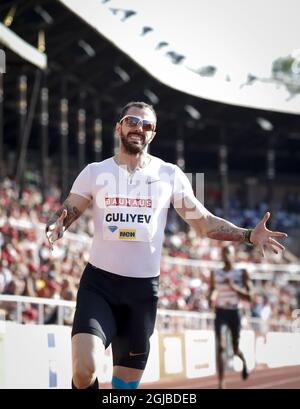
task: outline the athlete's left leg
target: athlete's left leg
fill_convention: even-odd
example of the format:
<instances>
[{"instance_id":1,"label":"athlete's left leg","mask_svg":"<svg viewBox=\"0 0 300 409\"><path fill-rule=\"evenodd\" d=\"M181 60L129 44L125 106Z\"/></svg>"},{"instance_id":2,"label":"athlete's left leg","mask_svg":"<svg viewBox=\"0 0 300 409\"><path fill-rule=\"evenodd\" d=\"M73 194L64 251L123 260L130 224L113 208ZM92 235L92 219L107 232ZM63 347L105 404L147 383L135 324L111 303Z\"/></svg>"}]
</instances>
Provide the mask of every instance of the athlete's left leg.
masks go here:
<instances>
[{"instance_id":1,"label":"athlete's left leg","mask_svg":"<svg viewBox=\"0 0 300 409\"><path fill-rule=\"evenodd\" d=\"M242 372L241 374L243 379L246 380L249 376L249 372L247 367L247 363L244 355L239 346L240 334L241 326L239 313L237 313L237 317L232 321L230 327L232 342L232 346L234 354L240 358L242 362L243 366Z\"/></svg>"},{"instance_id":2,"label":"athlete's left leg","mask_svg":"<svg viewBox=\"0 0 300 409\"><path fill-rule=\"evenodd\" d=\"M127 320L128 326L125 334L121 336L117 335L112 342L113 364L113 370L112 387L116 389L137 389L145 369L150 349L150 344L149 340L154 328L154 321L145 319L143 326L137 317L136 325L137 324L135 331L135 336L129 322ZM147 320L149 325L144 325Z\"/></svg>"},{"instance_id":3,"label":"athlete's left leg","mask_svg":"<svg viewBox=\"0 0 300 409\"><path fill-rule=\"evenodd\" d=\"M113 367L113 371L112 386L115 389L137 389L138 387L143 374L144 370L143 370L116 365L116 366Z\"/></svg>"},{"instance_id":4,"label":"athlete's left leg","mask_svg":"<svg viewBox=\"0 0 300 409\"><path fill-rule=\"evenodd\" d=\"M225 363L225 354L226 342L224 337L222 333L222 328L226 323L223 310L217 308L215 312L215 318L214 325L215 333L216 355L216 364L218 380L218 389L225 389L224 373Z\"/></svg>"},{"instance_id":5,"label":"athlete's left leg","mask_svg":"<svg viewBox=\"0 0 300 409\"><path fill-rule=\"evenodd\" d=\"M224 376L225 356L224 358L225 348L225 341L223 336L222 338L222 335L215 332L216 348L216 361L218 380L218 388L220 389L224 389L225 387Z\"/></svg>"},{"instance_id":6,"label":"athlete's left leg","mask_svg":"<svg viewBox=\"0 0 300 409\"><path fill-rule=\"evenodd\" d=\"M120 389L137 389L141 379L147 362L150 349L150 338L154 330L156 316L157 304L158 277L149 279L132 279L128 280L128 297L125 304L122 309L117 312L117 334L112 341L113 365L113 372L112 387Z\"/></svg>"}]
</instances>

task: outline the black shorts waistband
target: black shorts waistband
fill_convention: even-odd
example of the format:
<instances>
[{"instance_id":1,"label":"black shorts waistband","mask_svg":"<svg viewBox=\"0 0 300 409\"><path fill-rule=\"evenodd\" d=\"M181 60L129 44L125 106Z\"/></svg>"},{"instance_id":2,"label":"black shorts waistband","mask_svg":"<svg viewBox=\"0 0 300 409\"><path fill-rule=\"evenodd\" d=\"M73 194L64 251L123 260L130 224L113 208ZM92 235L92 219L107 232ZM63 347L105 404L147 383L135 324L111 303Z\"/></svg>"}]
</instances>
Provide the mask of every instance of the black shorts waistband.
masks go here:
<instances>
[{"instance_id":1,"label":"black shorts waistband","mask_svg":"<svg viewBox=\"0 0 300 409\"><path fill-rule=\"evenodd\" d=\"M152 280L156 281L155 280L159 281L159 276L151 277L135 277L125 276L110 272L107 271L97 267L88 262L86 268L90 269L88 270L93 270L98 273L102 275L102 276L106 276L107 278L114 279L119 281L123 280L127 281L134 280L132 281L140 280L142 281L143 280L147 281Z\"/></svg>"}]
</instances>

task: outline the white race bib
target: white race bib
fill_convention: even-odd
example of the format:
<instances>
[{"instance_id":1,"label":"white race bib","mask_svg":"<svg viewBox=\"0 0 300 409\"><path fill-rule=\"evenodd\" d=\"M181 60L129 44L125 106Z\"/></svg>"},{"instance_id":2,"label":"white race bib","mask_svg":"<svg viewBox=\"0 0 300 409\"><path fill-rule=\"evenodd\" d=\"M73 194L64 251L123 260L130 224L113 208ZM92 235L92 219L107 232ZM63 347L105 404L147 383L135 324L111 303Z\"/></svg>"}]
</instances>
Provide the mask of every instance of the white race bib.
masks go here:
<instances>
[{"instance_id":1,"label":"white race bib","mask_svg":"<svg viewBox=\"0 0 300 409\"><path fill-rule=\"evenodd\" d=\"M112 197L105 197L105 204L103 222L103 238L106 240L117 240L134 241L151 242L153 235L153 202L151 198L142 198Z\"/></svg>"}]
</instances>

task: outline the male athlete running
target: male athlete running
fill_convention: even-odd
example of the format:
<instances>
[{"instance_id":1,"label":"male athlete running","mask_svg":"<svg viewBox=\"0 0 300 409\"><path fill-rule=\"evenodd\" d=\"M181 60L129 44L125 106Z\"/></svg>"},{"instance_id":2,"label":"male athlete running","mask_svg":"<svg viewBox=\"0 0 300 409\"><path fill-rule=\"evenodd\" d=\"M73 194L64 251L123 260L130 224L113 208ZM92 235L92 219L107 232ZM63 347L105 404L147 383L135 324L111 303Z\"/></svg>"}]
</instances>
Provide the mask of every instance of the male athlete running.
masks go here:
<instances>
[{"instance_id":1,"label":"male athlete running","mask_svg":"<svg viewBox=\"0 0 300 409\"><path fill-rule=\"evenodd\" d=\"M67 198L59 210L47 222L46 233L51 246L84 211L91 203L93 207L94 234L89 261L83 273L79 287L72 333L73 388L98 388L98 380L96 376L97 366L106 349L111 343L113 356L113 388L137 388L145 368L149 352L149 340L154 328L156 313L161 251L168 208L172 202L180 216L185 220L200 234L217 240L246 241L263 248L268 248L276 252L284 247L271 237L286 237L285 233L268 231L265 224L271 214L266 213L260 223L252 230L238 227L227 221L213 215L195 198L192 188L186 176L176 165L168 163L147 153L148 146L155 136L157 118L153 107L143 102L131 102L123 108L115 129L120 142L120 149L116 156L97 163L92 163L85 167L76 179Z\"/></svg>"},{"instance_id":2,"label":"male athlete running","mask_svg":"<svg viewBox=\"0 0 300 409\"><path fill-rule=\"evenodd\" d=\"M234 354L238 356L241 360L243 365L242 373L242 377L245 381L248 378L249 374L245 358L239 347L239 343L241 323L240 299L251 301L252 293L252 285L247 272L248 271L234 268L234 263L235 251L233 245L225 245L222 250L222 257L224 264L223 268L211 272L210 283L209 304L215 308L215 325L216 347L216 358L219 386L220 390L224 388L224 363L225 341L222 331L223 326L227 327L230 331L233 350Z\"/></svg>"}]
</instances>

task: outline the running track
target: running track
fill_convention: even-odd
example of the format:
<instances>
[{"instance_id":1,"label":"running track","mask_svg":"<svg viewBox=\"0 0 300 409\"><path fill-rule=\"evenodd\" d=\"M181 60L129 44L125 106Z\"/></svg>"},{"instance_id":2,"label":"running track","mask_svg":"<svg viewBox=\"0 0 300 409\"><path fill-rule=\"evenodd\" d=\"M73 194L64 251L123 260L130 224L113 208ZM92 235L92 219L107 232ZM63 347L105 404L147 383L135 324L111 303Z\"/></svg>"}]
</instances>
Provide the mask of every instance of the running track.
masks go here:
<instances>
[{"instance_id":1,"label":"running track","mask_svg":"<svg viewBox=\"0 0 300 409\"><path fill-rule=\"evenodd\" d=\"M300 366L289 366L289 367L258 369L251 371L249 378L245 381L241 380L240 374L237 372L225 372L226 389L300 389ZM140 389L213 389L217 387L217 379L215 375L213 376L191 379L155 382L153 383L145 383L140 385Z\"/></svg>"}]
</instances>

